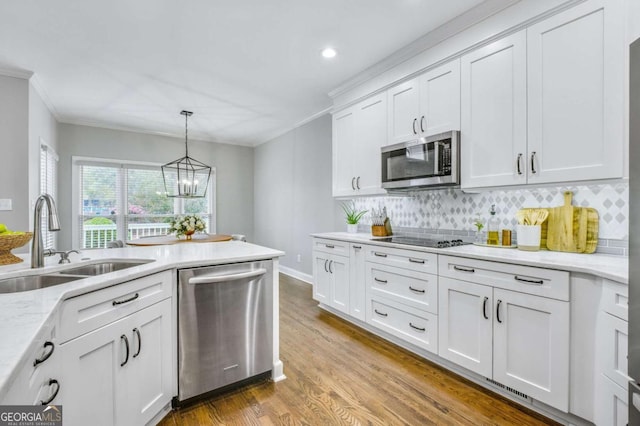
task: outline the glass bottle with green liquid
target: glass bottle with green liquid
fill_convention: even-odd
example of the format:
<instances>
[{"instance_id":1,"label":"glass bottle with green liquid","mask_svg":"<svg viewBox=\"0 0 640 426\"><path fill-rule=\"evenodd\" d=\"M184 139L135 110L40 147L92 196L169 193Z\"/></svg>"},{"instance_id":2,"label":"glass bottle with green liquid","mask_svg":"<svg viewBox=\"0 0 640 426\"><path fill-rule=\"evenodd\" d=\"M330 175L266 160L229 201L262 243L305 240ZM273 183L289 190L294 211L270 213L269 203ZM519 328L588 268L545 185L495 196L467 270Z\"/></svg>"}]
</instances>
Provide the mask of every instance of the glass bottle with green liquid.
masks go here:
<instances>
[{"instance_id":1,"label":"glass bottle with green liquid","mask_svg":"<svg viewBox=\"0 0 640 426\"><path fill-rule=\"evenodd\" d=\"M499 245L499 220L495 215L496 213L495 208L495 204L491 206L490 217L487 223L487 245Z\"/></svg>"}]
</instances>

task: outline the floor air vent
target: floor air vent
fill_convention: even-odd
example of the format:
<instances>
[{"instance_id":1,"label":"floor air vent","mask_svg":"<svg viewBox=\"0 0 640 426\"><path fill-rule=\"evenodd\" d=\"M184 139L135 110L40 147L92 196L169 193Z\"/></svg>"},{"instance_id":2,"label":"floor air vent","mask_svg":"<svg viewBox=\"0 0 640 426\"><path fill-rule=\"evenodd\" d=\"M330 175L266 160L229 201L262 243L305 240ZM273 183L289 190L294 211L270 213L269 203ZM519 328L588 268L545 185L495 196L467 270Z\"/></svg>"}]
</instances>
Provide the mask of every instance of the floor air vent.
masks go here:
<instances>
[{"instance_id":1,"label":"floor air vent","mask_svg":"<svg viewBox=\"0 0 640 426\"><path fill-rule=\"evenodd\" d=\"M532 398L525 394L509 387L491 379L487 378L486 377L486 381L487 381L493 385L509 392L529 402L532 402Z\"/></svg>"}]
</instances>

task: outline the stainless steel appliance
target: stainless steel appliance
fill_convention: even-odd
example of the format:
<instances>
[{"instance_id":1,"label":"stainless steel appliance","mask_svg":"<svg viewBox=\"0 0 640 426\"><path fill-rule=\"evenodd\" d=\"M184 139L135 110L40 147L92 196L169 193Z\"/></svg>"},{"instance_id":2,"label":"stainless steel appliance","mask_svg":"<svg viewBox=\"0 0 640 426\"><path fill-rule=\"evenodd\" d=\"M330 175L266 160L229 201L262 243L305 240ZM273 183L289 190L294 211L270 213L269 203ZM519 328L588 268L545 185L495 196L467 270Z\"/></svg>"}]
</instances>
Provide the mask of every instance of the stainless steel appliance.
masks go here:
<instances>
[{"instance_id":1,"label":"stainless steel appliance","mask_svg":"<svg viewBox=\"0 0 640 426\"><path fill-rule=\"evenodd\" d=\"M273 363L273 271L272 260L178 270L178 396L173 405L178 405L186 400L271 370Z\"/></svg>"},{"instance_id":2,"label":"stainless steel appliance","mask_svg":"<svg viewBox=\"0 0 640 426\"><path fill-rule=\"evenodd\" d=\"M396 236L380 238L374 238L371 240L407 245L435 248L445 248L471 244L460 239L448 240L433 239L427 238L414 237Z\"/></svg>"},{"instance_id":3,"label":"stainless steel appliance","mask_svg":"<svg viewBox=\"0 0 640 426\"><path fill-rule=\"evenodd\" d=\"M640 425L640 270L640 117L640 38L630 46L630 91L629 98L630 102L629 131L629 171L630 175L629 206L629 324L628 371L631 378L629 385L629 425Z\"/></svg>"},{"instance_id":4,"label":"stainless steel appliance","mask_svg":"<svg viewBox=\"0 0 640 426\"><path fill-rule=\"evenodd\" d=\"M381 147L382 183L382 188L392 191L397 190L406 190L424 187L454 186L460 184L459 155L459 131L451 131L440 134L421 138L407 142Z\"/></svg>"}]
</instances>

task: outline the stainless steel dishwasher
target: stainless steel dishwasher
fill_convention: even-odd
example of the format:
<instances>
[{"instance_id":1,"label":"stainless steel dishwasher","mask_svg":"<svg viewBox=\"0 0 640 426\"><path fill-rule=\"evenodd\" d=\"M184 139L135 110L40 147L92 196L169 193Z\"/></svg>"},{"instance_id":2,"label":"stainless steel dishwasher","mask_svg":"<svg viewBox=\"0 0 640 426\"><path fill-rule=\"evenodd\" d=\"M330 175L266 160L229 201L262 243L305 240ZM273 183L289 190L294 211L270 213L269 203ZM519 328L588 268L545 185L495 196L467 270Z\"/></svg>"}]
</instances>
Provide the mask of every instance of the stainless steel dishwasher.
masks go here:
<instances>
[{"instance_id":1,"label":"stainless steel dishwasher","mask_svg":"<svg viewBox=\"0 0 640 426\"><path fill-rule=\"evenodd\" d=\"M186 400L271 370L273 365L273 268L271 260L178 270L178 396L173 405L178 405Z\"/></svg>"}]
</instances>

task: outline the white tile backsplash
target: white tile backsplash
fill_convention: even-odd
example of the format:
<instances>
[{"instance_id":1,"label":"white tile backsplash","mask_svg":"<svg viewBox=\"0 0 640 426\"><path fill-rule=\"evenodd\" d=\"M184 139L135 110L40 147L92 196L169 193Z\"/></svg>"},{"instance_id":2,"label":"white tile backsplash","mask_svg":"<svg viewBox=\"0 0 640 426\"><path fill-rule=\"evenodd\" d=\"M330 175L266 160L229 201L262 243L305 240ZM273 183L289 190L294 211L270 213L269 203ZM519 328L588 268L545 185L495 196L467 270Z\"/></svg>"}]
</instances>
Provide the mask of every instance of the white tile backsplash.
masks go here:
<instances>
[{"instance_id":1,"label":"white tile backsplash","mask_svg":"<svg viewBox=\"0 0 640 426\"><path fill-rule=\"evenodd\" d=\"M614 184L601 184L497 190L475 193L466 193L459 189L440 189L409 192L405 195L359 198L354 200L358 209L368 209L386 206L393 228L413 228L434 230L475 231L474 223L478 213L485 224L489 216L489 211L492 204L496 205L496 214L503 228L514 229L517 222L515 216L518 210L525 207L556 207L564 204L563 193L567 190L573 191L573 206L593 207L599 212L599 238L605 240L625 240L618 245L625 245L628 238L628 210L629 188L628 181ZM361 223L365 225L371 224L366 214Z\"/></svg>"}]
</instances>

